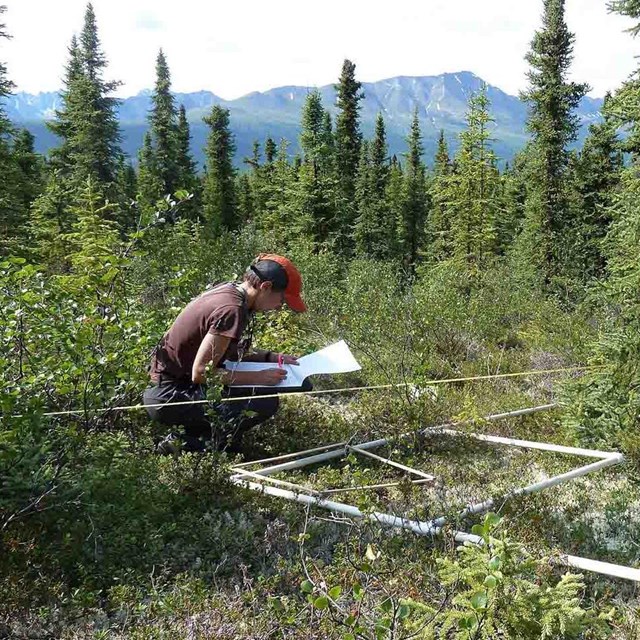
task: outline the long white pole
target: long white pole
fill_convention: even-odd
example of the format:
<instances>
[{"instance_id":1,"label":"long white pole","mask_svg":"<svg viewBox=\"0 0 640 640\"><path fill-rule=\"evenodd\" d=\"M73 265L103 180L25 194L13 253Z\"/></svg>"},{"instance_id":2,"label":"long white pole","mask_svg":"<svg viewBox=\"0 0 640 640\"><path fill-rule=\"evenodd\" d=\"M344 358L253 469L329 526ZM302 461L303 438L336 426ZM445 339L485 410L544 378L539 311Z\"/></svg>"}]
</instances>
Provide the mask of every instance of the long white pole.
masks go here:
<instances>
[{"instance_id":1,"label":"long white pole","mask_svg":"<svg viewBox=\"0 0 640 640\"><path fill-rule=\"evenodd\" d=\"M594 463L574 469L570 471L524 487L515 489L499 498L486 500L469 506L462 511L458 517L462 518L467 516L484 512L492 508L498 503L502 503L507 500L517 496L531 494L567 481L622 462L624 458L621 454L612 454L609 457ZM442 527L446 521L446 516L441 517L430 521L430 524L436 527Z\"/></svg>"},{"instance_id":2,"label":"long white pole","mask_svg":"<svg viewBox=\"0 0 640 640\"><path fill-rule=\"evenodd\" d=\"M338 443L330 444L310 449L283 455L240 463L234 465L233 468L240 468L253 465L264 464L271 462L295 458L299 458L304 455L346 446L346 442Z\"/></svg>"},{"instance_id":3,"label":"long white pole","mask_svg":"<svg viewBox=\"0 0 640 640\"><path fill-rule=\"evenodd\" d=\"M407 519L396 515L379 512L364 513L354 506L308 495L299 494L288 490L269 486L232 476L231 481L237 484L259 492L311 505L316 505L331 511L342 513L357 518L363 518L394 527L407 529L423 535L434 535L439 532L427 523Z\"/></svg>"},{"instance_id":4,"label":"long white pole","mask_svg":"<svg viewBox=\"0 0 640 640\"><path fill-rule=\"evenodd\" d=\"M564 454L603 459L611 457L615 453L566 446L540 442L516 439L490 435L486 435L470 432L465 432L444 428L440 429L436 428L429 429L431 433L442 433L455 436L466 437L471 437L478 440L499 444L503 444L517 447L555 452Z\"/></svg>"},{"instance_id":5,"label":"long white pole","mask_svg":"<svg viewBox=\"0 0 640 640\"><path fill-rule=\"evenodd\" d=\"M261 475L271 475L279 472L302 467L335 458L344 456L346 452L344 446L338 449L315 455L268 467L261 469L256 469L255 472ZM379 447L387 443L387 439L381 439L357 445L362 449L369 449Z\"/></svg>"},{"instance_id":6,"label":"long white pole","mask_svg":"<svg viewBox=\"0 0 640 640\"><path fill-rule=\"evenodd\" d=\"M322 450L337 447L337 449L315 455L302 457L292 461L260 469L254 470L261 475L268 475L317 463L339 457L345 454L344 443L337 443L316 448ZM482 420L495 420L529 414L554 408L557 404L549 404L497 414L493 414L482 418ZM359 449L373 449L387 444L390 439L385 438L356 444ZM449 423L423 430L418 433L423 433L469 423L474 421L468 420L455 423ZM284 459L306 453L300 452L277 457L253 461L257 464ZM405 433L396 437L397 439L411 437L414 433ZM312 449L307 452L316 451ZM244 465L249 463L240 463Z\"/></svg>"},{"instance_id":7,"label":"long white pole","mask_svg":"<svg viewBox=\"0 0 640 640\"><path fill-rule=\"evenodd\" d=\"M347 445L346 449L354 451L386 464L405 471L412 474L419 476L427 480L434 480L435 476L423 472L386 458L381 457L366 450L359 446Z\"/></svg>"},{"instance_id":8,"label":"long white pole","mask_svg":"<svg viewBox=\"0 0 640 640\"><path fill-rule=\"evenodd\" d=\"M258 479L270 483L290 488L296 491L302 491L314 495L320 495L320 492L314 489L310 488L294 483L269 477L270 476L262 476L252 471L241 469L237 469L235 474L231 476L232 480L236 478L245 476Z\"/></svg>"}]
</instances>

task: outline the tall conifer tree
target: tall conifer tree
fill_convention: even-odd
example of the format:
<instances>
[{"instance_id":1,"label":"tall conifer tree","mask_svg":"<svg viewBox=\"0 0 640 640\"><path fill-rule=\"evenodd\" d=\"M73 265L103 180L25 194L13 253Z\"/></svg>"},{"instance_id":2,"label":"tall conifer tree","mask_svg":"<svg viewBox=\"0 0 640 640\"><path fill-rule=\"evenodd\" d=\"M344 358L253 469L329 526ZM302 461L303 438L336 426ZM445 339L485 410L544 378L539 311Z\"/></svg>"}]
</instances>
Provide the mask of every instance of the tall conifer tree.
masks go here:
<instances>
[{"instance_id":1,"label":"tall conifer tree","mask_svg":"<svg viewBox=\"0 0 640 640\"><path fill-rule=\"evenodd\" d=\"M81 185L90 177L94 180L96 190L114 196L114 188L120 154L120 135L117 113L118 100L111 95L120 83L104 80L103 76L107 63L101 47L93 6L89 3L86 9L83 28L79 40L72 38L62 95L62 108L56 112L56 119L48 125L55 134L62 138L62 144L53 157L62 175L67 176L77 185Z\"/></svg>"},{"instance_id":2,"label":"tall conifer tree","mask_svg":"<svg viewBox=\"0 0 640 640\"><path fill-rule=\"evenodd\" d=\"M191 138L190 127L188 122L184 105L180 105L178 112L178 118L175 135L176 137L176 151L177 185L180 189L188 192L193 195L191 201L183 204L184 216L192 219L196 219L200 204L200 182L198 178L196 164L193 159L191 153L190 144Z\"/></svg>"},{"instance_id":3,"label":"tall conifer tree","mask_svg":"<svg viewBox=\"0 0 640 640\"><path fill-rule=\"evenodd\" d=\"M12 129L4 107L4 98L11 94L14 85L9 79L6 64L0 60L0 138L5 139ZM6 25L0 22L0 42L3 39L9 39L10 37L6 30ZM6 6L0 4L0 18L6 11Z\"/></svg>"},{"instance_id":4,"label":"tall conifer tree","mask_svg":"<svg viewBox=\"0 0 640 640\"><path fill-rule=\"evenodd\" d=\"M625 151L631 153L635 159L640 158L640 68L635 70L631 76L614 95L610 103L608 113L613 123L625 130L625 136L621 143L621 148ZM640 20L640 0L613 0L608 6L610 10L628 17ZM640 21L628 30L635 38L640 32Z\"/></svg>"},{"instance_id":5,"label":"tall conifer tree","mask_svg":"<svg viewBox=\"0 0 640 640\"><path fill-rule=\"evenodd\" d=\"M296 169L290 165L288 154L288 141L282 137L275 158L271 163L267 162L265 166L267 172L268 179L265 183L266 190L265 208L260 223L261 228L271 231L275 231L280 235L284 234L286 238L288 232L296 225L291 225L292 211L291 203L298 194L296 181L298 173ZM271 144L267 141L266 147L267 159L271 156Z\"/></svg>"},{"instance_id":6,"label":"tall conifer tree","mask_svg":"<svg viewBox=\"0 0 640 640\"><path fill-rule=\"evenodd\" d=\"M355 229L356 252L361 255L367 255L379 259L387 259L396 255L397 223L387 199L387 187L389 172L385 124L381 113L376 117L375 136L370 145L362 145L361 159L356 186L356 198L358 205L358 216Z\"/></svg>"},{"instance_id":7,"label":"tall conifer tree","mask_svg":"<svg viewBox=\"0 0 640 640\"><path fill-rule=\"evenodd\" d=\"M636 452L635 445L640 407L640 301L640 286L640 206L640 68L633 75L613 97L613 104L616 121L625 124L629 135L626 141L632 154L629 164L622 171L620 183L614 195L610 213L612 221L604 244L608 277L600 291L604 293L610 308L616 311L609 316L610 328L599 340L596 357L598 361L607 365L607 375L597 374L586 376L583 383L575 382L572 402L568 403L571 413L566 420L590 446L626 446L635 458ZM615 0L609 8L640 21L640 1L636 0ZM634 36L640 33L640 22L629 30Z\"/></svg>"},{"instance_id":8,"label":"tall conifer tree","mask_svg":"<svg viewBox=\"0 0 640 640\"><path fill-rule=\"evenodd\" d=\"M404 176L402 167L396 156L393 155L390 162L389 170L385 192L385 207L388 212L389 244L389 256L400 260L401 256L400 238L401 222L403 214L404 198Z\"/></svg>"},{"instance_id":9,"label":"tall conifer tree","mask_svg":"<svg viewBox=\"0 0 640 640\"><path fill-rule=\"evenodd\" d=\"M118 169L121 160L120 135L116 111L118 100L111 95L120 83L105 81L103 77L107 62L101 48L93 5L89 3L86 9L80 39L72 38L61 97L62 106L56 113L56 119L46 124L61 140L60 146L52 151L50 175L44 192L35 201L31 211L31 234L36 244L34 251L55 270L66 270L64 247L60 241L73 225L78 209L76 200L87 181L91 181L94 193L113 201L121 199L122 195L118 190ZM113 207L100 208L103 215L113 215Z\"/></svg>"},{"instance_id":10,"label":"tall conifer tree","mask_svg":"<svg viewBox=\"0 0 640 640\"><path fill-rule=\"evenodd\" d=\"M400 244L404 266L412 269L416 266L424 238L424 229L427 215L428 203L428 198L426 190L426 170L422 160L423 147L417 108L414 112L409 135L407 139L408 149L404 178L402 210L400 225Z\"/></svg>"},{"instance_id":11,"label":"tall conifer tree","mask_svg":"<svg viewBox=\"0 0 640 640\"><path fill-rule=\"evenodd\" d=\"M14 239L18 236L17 230L21 227L25 213L24 209L17 192L18 173L11 150L10 139L13 129L4 109L4 98L10 94L13 88L13 83L9 80L6 65L0 61L0 253L7 253L15 249ZM4 24L0 24L0 42L9 37ZM0 6L0 19L5 10L6 6Z\"/></svg>"},{"instance_id":12,"label":"tall conifer tree","mask_svg":"<svg viewBox=\"0 0 640 640\"><path fill-rule=\"evenodd\" d=\"M143 141L143 145L138 154L139 165L138 176L138 189L142 211L148 215L155 212L163 193L163 185L156 164L156 160L153 147L151 132L146 131Z\"/></svg>"},{"instance_id":13,"label":"tall conifer tree","mask_svg":"<svg viewBox=\"0 0 640 640\"><path fill-rule=\"evenodd\" d=\"M361 84L355 77L355 63L345 59L339 81L336 86L338 111L335 134L336 164L340 188L340 197L338 217L338 226L339 244L344 251L350 252L352 228L356 213L355 206L355 188L358 166L360 158L360 147L362 139L360 128L360 102L364 96L361 92Z\"/></svg>"},{"instance_id":14,"label":"tall conifer tree","mask_svg":"<svg viewBox=\"0 0 640 640\"><path fill-rule=\"evenodd\" d=\"M265 159L265 164L269 165L273 163L276 158L278 149L276 143L270 136L266 139L264 147Z\"/></svg>"},{"instance_id":15,"label":"tall conifer tree","mask_svg":"<svg viewBox=\"0 0 640 640\"><path fill-rule=\"evenodd\" d=\"M76 36L73 34L68 50L69 59L65 69L65 74L63 82L63 88L60 95L63 108L56 110L55 119L47 123L48 128L61 139L61 145L53 149L50 154L52 166L62 174L70 175L72 171L76 145L75 134L76 88L81 80L83 73L81 53Z\"/></svg>"},{"instance_id":16,"label":"tall conifer tree","mask_svg":"<svg viewBox=\"0 0 640 640\"><path fill-rule=\"evenodd\" d=\"M620 181L623 164L623 159L617 134L617 127L608 113L611 102L610 96L606 95L603 109L604 118L602 122L591 125L582 149L576 159L574 173L575 200L576 212L574 218L575 247L576 255L573 262L576 276L585 280L591 277L600 277L604 275L605 261L602 249L602 241L607 234L612 220L611 207L615 193Z\"/></svg>"},{"instance_id":17,"label":"tall conifer tree","mask_svg":"<svg viewBox=\"0 0 640 640\"><path fill-rule=\"evenodd\" d=\"M521 96L529 105L528 127L533 139L531 159L531 183L527 196L524 247L547 284L564 271L568 261L568 232L572 225L565 186L569 156L566 146L577 137L578 121L573 112L586 92L587 85L568 81L567 77L573 54L574 37L565 24L565 0L544 0L543 25L535 34L526 58L531 68L528 73L529 87Z\"/></svg>"},{"instance_id":18,"label":"tall conifer tree","mask_svg":"<svg viewBox=\"0 0 640 640\"><path fill-rule=\"evenodd\" d=\"M469 271L476 272L496 250L496 220L501 202L501 186L495 156L490 145L489 124L493 121L489 113L489 101L484 87L478 94L470 97L467 115L467 129L460 135L461 147L456 157L456 173L449 179L449 197L452 209L451 225L454 256L464 263Z\"/></svg>"},{"instance_id":19,"label":"tall conifer tree","mask_svg":"<svg viewBox=\"0 0 640 640\"><path fill-rule=\"evenodd\" d=\"M355 197L357 205L357 216L354 229L354 238L356 255L362 257L373 257L379 250L376 243L375 213L372 204L372 172L368 142L364 140L361 145L360 159L355 188Z\"/></svg>"},{"instance_id":20,"label":"tall conifer tree","mask_svg":"<svg viewBox=\"0 0 640 640\"><path fill-rule=\"evenodd\" d=\"M196 175L196 165L192 157L190 147L191 135L184 105L180 105L178 115L178 119L176 131L176 143L177 141L176 161L179 175L178 182L181 187L186 189L190 186L195 187Z\"/></svg>"},{"instance_id":21,"label":"tall conifer tree","mask_svg":"<svg viewBox=\"0 0 640 640\"><path fill-rule=\"evenodd\" d=\"M313 90L307 95L302 113L302 128L300 138L300 144L303 154L299 175L297 204L301 226L298 231L303 233L308 230L311 234L313 240L319 245L324 245L332 239L334 234L339 231L335 226L335 212L332 205L335 197L335 189L330 152L326 139L325 114L319 90Z\"/></svg>"},{"instance_id":22,"label":"tall conifer tree","mask_svg":"<svg viewBox=\"0 0 640 640\"><path fill-rule=\"evenodd\" d=\"M525 208L527 196L528 171L529 167L527 161L529 144L514 157L512 164L507 166L501 176L502 192L502 204L496 219L496 246L498 255L508 255L519 249L514 242L521 230L525 214Z\"/></svg>"},{"instance_id":23,"label":"tall conifer tree","mask_svg":"<svg viewBox=\"0 0 640 640\"><path fill-rule=\"evenodd\" d=\"M371 147L372 186L376 200L380 200L384 198L389 168L388 163L388 149L387 145L385 123L382 114L378 113L376 120L374 138Z\"/></svg>"},{"instance_id":24,"label":"tall conifer tree","mask_svg":"<svg viewBox=\"0 0 640 640\"><path fill-rule=\"evenodd\" d=\"M452 172L452 167L448 148L443 129L439 135L437 150L434 160L434 174L429 186L429 194L431 202L431 207L426 227L426 244L425 253L431 261L439 261L451 257L453 253L453 245L451 225L452 208L449 201L450 192L448 187Z\"/></svg>"},{"instance_id":25,"label":"tall conifer tree","mask_svg":"<svg viewBox=\"0 0 640 640\"><path fill-rule=\"evenodd\" d=\"M258 169L254 169L254 175L252 187L254 198L253 204L255 209L255 213L254 218L257 222L259 227L265 228L269 226L267 223L270 217L271 207L274 192L277 188L274 181L275 171L275 165L278 152L278 148L274 140L269 135L264 142L264 161Z\"/></svg>"},{"instance_id":26,"label":"tall conifer tree","mask_svg":"<svg viewBox=\"0 0 640 640\"><path fill-rule=\"evenodd\" d=\"M227 230L235 229L237 224L236 211L235 176L235 170L233 166L233 158L236 148L233 134L230 129L229 110L215 105L207 116L202 119L210 128L205 154L206 162L206 171L203 182L203 214L212 231Z\"/></svg>"},{"instance_id":27,"label":"tall conifer tree","mask_svg":"<svg viewBox=\"0 0 640 640\"><path fill-rule=\"evenodd\" d=\"M177 162L178 154L177 119L178 116L173 95L171 91L171 83L170 72L164 52L160 49L156 61L156 79L154 91L152 95L152 107L149 117L155 160L155 170L162 186L163 194L173 194L179 187L179 170Z\"/></svg>"},{"instance_id":28,"label":"tall conifer tree","mask_svg":"<svg viewBox=\"0 0 640 640\"><path fill-rule=\"evenodd\" d=\"M242 173L237 176L235 191L237 195L237 216L239 224L244 224L252 221L255 213L254 196L250 179L247 173Z\"/></svg>"},{"instance_id":29,"label":"tall conifer tree","mask_svg":"<svg viewBox=\"0 0 640 640\"><path fill-rule=\"evenodd\" d=\"M45 164L43 157L34 151L35 137L26 129L22 129L14 135L13 151L14 161L17 166L19 182L17 194L21 202L22 210L26 215L35 199L42 192L44 185Z\"/></svg>"}]
</instances>

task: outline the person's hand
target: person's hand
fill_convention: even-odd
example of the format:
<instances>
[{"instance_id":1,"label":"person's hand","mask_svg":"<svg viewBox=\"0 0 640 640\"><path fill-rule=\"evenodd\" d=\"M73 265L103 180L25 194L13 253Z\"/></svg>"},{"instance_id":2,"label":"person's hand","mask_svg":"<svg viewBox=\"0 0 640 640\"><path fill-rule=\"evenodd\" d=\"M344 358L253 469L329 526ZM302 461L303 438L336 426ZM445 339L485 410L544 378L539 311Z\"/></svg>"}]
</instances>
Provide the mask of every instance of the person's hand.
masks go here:
<instances>
[{"instance_id":1,"label":"person's hand","mask_svg":"<svg viewBox=\"0 0 640 640\"><path fill-rule=\"evenodd\" d=\"M271 386L276 385L286 378L287 374L286 370L279 368L271 368L260 371L260 384L267 386Z\"/></svg>"},{"instance_id":2,"label":"person's hand","mask_svg":"<svg viewBox=\"0 0 640 640\"><path fill-rule=\"evenodd\" d=\"M274 354L275 361L277 362L278 360L278 355L282 355L282 363L284 364L295 365L299 365L298 359L296 356L284 354Z\"/></svg>"}]
</instances>

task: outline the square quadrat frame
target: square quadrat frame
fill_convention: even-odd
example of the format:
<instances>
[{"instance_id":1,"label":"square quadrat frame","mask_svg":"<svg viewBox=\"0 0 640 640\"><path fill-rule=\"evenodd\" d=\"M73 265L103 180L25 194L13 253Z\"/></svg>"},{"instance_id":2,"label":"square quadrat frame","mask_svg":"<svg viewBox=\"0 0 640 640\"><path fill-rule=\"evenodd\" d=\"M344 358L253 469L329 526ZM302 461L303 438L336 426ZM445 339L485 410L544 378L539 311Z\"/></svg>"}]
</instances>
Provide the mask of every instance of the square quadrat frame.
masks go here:
<instances>
[{"instance_id":1,"label":"square quadrat frame","mask_svg":"<svg viewBox=\"0 0 640 640\"><path fill-rule=\"evenodd\" d=\"M446 516L427 521L413 520L390 513L382 512L365 513L356 507L345 502L329 499L333 494L397 486L401 482L396 482L325 490L321 491L272 477L276 473L324 462L353 453L371 458L404 471L414 477L412 484L434 483L436 477L370 452L389 443L389 439L383 438L357 444L342 442L275 457L238 464L232 467L230 479L234 484L272 496L322 508L354 518L371 520L383 526L411 531L420 536L433 536L441 534L446 521ZM539 492L591 473L624 462L622 453L585 449L540 442L458 431L451 427L475 422L471 420L422 429L419 434L470 438L489 443L591 458L596 461L524 487L515 488L499 498L491 498L468 506L458 514L460 518L485 512L515 497ZM558 561L566 566L610 576L640 582L640 569L633 568L561 553ZM556 408L554 403L486 416L481 421L494 421ZM455 530L452 535L456 541L483 544L482 536ZM411 434L402 434L393 440L406 438ZM246 467L255 467L252 471Z\"/></svg>"}]
</instances>

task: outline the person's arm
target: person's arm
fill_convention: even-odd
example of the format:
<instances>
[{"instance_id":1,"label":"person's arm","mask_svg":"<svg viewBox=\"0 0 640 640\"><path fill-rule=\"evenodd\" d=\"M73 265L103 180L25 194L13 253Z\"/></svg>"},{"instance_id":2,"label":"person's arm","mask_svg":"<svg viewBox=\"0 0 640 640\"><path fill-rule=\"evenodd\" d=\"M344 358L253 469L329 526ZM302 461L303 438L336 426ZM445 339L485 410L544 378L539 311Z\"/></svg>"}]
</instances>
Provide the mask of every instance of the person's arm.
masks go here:
<instances>
[{"instance_id":1,"label":"person's arm","mask_svg":"<svg viewBox=\"0 0 640 640\"><path fill-rule=\"evenodd\" d=\"M217 334L207 333L198 350L192 368L192 382L202 385L206 380L206 367L211 362L215 368L224 355L230 342L230 338ZM286 377L286 371L278 368L254 372L247 372L220 370L215 374L219 382L226 385L234 384L271 386L277 384Z\"/></svg>"}]
</instances>

